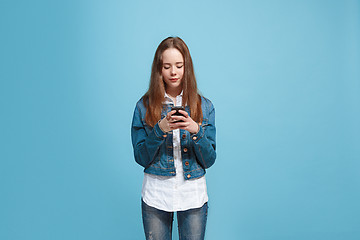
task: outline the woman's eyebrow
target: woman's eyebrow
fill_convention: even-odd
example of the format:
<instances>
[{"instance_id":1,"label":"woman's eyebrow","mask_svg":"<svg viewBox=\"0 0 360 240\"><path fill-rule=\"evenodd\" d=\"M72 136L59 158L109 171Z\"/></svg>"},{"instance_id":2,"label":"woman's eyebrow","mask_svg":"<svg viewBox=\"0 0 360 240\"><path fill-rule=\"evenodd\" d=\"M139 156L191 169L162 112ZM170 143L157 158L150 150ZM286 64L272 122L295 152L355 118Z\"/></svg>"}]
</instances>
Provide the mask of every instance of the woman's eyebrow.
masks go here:
<instances>
[{"instance_id":1,"label":"woman's eyebrow","mask_svg":"<svg viewBox=\"0 0 360 240\"><path fill-rule=\"evenodd\" d=\"M177 62L174 64L183 64L183 62ZM165 65L166 64L171 65L171 63L165 63L167 62L163 63Z\"/></svg>"}]
</instances>

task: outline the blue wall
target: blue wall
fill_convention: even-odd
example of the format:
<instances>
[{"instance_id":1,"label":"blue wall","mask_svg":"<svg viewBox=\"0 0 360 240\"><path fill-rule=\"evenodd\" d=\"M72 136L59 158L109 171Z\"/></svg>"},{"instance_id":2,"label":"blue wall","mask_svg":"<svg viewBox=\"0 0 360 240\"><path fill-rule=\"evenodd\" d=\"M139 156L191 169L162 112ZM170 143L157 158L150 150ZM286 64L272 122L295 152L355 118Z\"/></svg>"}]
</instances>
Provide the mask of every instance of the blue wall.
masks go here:
<instances>
[{"instance_id":1,"label":"blue wall","mask_svg":"<svg viewBox=\"0 0 360 240\"><path fill-rule=\"evenodd\" d=\"M143 239L140 205L140 195L143 172L133 159L130 138L130 126L135 103L147 89L153 55L158 44L167 36L174 35L182 37L189 46L194 61L199 87L203 95L211 99L216 107L218 154L217 162L207 173L210 202L207 236L208 240L228 239L261 240L360 240L360 66L360 2L319 0L289 1L282 0L264 1L75 1L5 1L0 2L0 61L1 65L0 78L1 129L0 138L0 240L88 240Z\"/></svg>"}]
</instances>

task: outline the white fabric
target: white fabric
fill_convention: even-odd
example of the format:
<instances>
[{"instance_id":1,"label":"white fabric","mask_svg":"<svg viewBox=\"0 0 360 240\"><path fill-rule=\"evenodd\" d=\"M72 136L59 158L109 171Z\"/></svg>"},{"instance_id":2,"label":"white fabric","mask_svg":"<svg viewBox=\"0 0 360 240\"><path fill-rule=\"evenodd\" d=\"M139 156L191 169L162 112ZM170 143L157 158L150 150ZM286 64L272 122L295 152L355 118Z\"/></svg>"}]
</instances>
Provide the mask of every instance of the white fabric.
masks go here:
<instances>
[{"instance_id":1,"label":"white fabric","mask_svg":"<svg viewBox=\"0 0 360 240\"><path fill-rule=\"evenodd\" d=\"M208 201L208 199L205 175L197 179L185 180L183 174L183 170L180 141L180 129L173 130L173 149L174 161L176 172L176 176L161 176L144 173L144 177L142 189L142 197L144 202L148 205L164 211L172 212L179 211L184 211L190 209L203 207L201 206ZM182 106L182 93L176 97L175 106ZM165 104L169 104L173 103L172 99L165 93Z\"/></svg>"}]
</instances>

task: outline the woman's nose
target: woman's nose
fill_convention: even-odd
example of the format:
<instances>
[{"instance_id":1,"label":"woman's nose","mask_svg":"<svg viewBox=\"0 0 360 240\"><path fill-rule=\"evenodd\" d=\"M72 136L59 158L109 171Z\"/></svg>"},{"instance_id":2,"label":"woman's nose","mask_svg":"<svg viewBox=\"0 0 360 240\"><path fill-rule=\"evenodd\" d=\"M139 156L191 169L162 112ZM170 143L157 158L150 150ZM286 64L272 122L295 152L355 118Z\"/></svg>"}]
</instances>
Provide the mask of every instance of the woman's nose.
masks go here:
<instances>
[{"instance_id":1,"label":"woman's nose","mask_svg":"<svg viewBox=\"0 0 360 240\"><path fill-rule=\"evenodd\" d=\"M171 69L171 75L175 75L176 74L175 69L173 66Z\"/></svg>"}]
</instances>

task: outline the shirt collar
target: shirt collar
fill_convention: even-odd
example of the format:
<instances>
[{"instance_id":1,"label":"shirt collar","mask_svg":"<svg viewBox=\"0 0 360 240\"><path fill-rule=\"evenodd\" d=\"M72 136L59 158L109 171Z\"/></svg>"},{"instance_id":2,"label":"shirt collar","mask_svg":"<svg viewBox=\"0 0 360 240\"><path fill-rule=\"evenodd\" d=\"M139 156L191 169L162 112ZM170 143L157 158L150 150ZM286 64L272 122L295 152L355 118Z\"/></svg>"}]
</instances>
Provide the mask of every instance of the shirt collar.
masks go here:
<instances>
[{"instance_id":1,"label":"shirt collar","mask_svg":"<svg viewBox=\"0 0 360 240\"><path fill-rule=\"evenodd\" d=\"M167 98L171 99L169 95L165 92L164 97ZM183 89L180 94L177 96L181 96L182 98L183 94Z\"/></svg>"},{"instance_id":2,"label":"shirt collar","mask_svg":"<svg viewBox=\"0 0 360 240\"><path fill-rule=\"evenodd\" d=\"M172 104L176 105L177 104L173 102L169 95L165 92L164 96L165 100L164 103L167 104ZM180 94L177 96L176 95L176 99L180 97L182 103L183 89Z\"/></svg>"}]
</instances>

